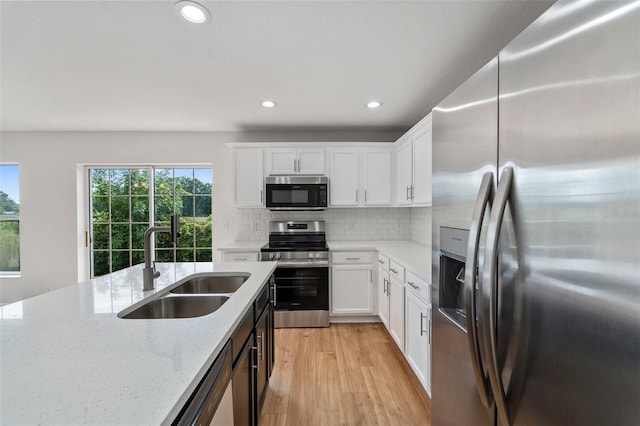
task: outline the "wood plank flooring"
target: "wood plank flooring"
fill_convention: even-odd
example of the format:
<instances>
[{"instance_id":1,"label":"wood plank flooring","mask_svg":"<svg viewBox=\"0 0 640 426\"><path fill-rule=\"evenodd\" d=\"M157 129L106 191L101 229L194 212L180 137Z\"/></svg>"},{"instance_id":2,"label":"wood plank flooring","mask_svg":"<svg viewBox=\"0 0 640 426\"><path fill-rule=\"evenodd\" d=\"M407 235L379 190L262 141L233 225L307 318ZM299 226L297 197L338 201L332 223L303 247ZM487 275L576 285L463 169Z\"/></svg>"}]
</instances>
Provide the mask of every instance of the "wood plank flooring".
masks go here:
<instances>
[{"instance_id":1,"label":"wood plank flooring","mask_svg":"<svg viewBox=\"0 0 640 426\"><path fill-rule=\"evenodd\" d=\"M279 329L275 330L276 352L276 363L269 384L260 418L260 425L276 426L397 425L430 425L431 412L430 401L401 353L381 323L368 324L333 324L328 328Z\"/></svg>"}]
</instances>

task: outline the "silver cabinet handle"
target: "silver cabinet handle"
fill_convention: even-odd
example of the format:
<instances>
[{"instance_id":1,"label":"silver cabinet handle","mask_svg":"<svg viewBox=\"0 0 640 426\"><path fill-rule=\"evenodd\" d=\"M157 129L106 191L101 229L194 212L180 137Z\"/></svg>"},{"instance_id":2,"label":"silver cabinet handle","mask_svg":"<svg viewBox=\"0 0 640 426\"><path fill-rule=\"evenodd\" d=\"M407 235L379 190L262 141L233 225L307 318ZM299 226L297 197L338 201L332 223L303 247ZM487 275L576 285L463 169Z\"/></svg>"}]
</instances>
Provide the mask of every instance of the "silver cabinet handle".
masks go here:
<instances>
[{"instance_id":1,"label":"silver cabinet handle","mask_svg":"<svg viewBox=\"0 0 640 426\"><path fill-rule=\"evenodd\" d=\"M407 186L406 189L406 199L409 200L410 200L409 190L409 186Z\"/></svg>"},{"instance_id":2,"label":"silver cabinet handle","mask_svg":"<svg viewBox=\"0 0 640 426\"><path fill-rule=\"evenodd\" d=\"M413 282L407 281L408 284L415 289L419 289L420 287L414 284Z\"/></svg>"},{"instance_id":3,"label":"silver cabinet handle","mask_svg":"<svg viewBox=\"0 0 640 426\"><path fill-rule=\"evenodd\" d=\"M426 317L421 311L420 313L420 336L424 336L423 335L425 331L423 328L423 319L426 319Z\"/></svg>"},{"instance_id":4,"label":"silver cabinet handle","mask_svg":"<svg viewBox=\"0 0 640 426\"><path fill-rule=\"evenodd\" d=\"M493 194L493 176L492 172L486 172L483 176L474 207L468 240L467 257L467 265L465 269L464 292L466 303L466 319L468 343L473 362L472 363L477 390L481 401L484 406L489 408L493 403L489 387L488 377L484 375L484 369L481 363L481 348L479 338L478 324L476 322L476 295L477 277L476 273L481 230L483 218L486 210L491 204L491 198Z\"/></svg>"},{"instance_id":5,"label":"silver cabinet handle","mask_svg":"<svg viewBox=\"0 0 640 426\"><path fill-rule=\"evenodd\" d=\"M412 184L410 187L410 197L412 201L414 198L414 187Z\"/></svg>"},{"instance_id":6,"label":"silver cabinet handle","mask_svg":"<svg viewBox=\"0 0 640 426\"><path fill-rule=\"evenodd\" d=\"M365 188L364 193L364 201L366 204L367 200L367 191Z\"/></svg>"},{"instance_id":7,"label":"silver cabinet handle","mask_svg":"<svg viewBox=\"0 0 640 426\"><path fill-rule=\"evenodd\" d=\"M383 278L383 292L388 295L388 282L386 278Z\"/></svg>"},{"instance_id":8,"label":"silver cabinet handle","mask_svg":"<svg viewBox=\"0 0 640 426\"><path fill-rule=\"evenodd\" d=\"M501 425L510 426L510 421L506 405L506 399L501 375L499 369L497 354L497 336L496 332L497 306L497 254L500 232L507 204L513 189L513 167L504 167L494 200L487 232L482 279L480 286L482 301L482 310L479 319L479 324L483 334L485 352L490 358L486 365ZM517 228L517 214L512 214L515 228Z\"/></svg>"},{"instance_id":9,"label":"silver cabinet handle","mask_svg":"<svg viewBox=\"0 0 640 426\"><path fill-rule=\"evenodd\" d=\"M429 335L428 333L429 339L429 344L431 344L431 318L429 318L428 323L428 329Z\"/></svg>"},{"instance_id":10,"label":"silver cabinet handle","mask_svg":"<svg viewBox=\"0 0 640 426\"><path fill-rule=\"evenodd\" d=\"M252 359L252 368L256 370L257 373L259 373L259 361L258 363L259 355L258 347L254 346L250 348L252 351L256 351L255 364L253 362L253 356Z\"/></svg>"},{"instance_id":11,"label":"silver cabinet handle","mask_svg":"<svg viewBox=\"0 0 640 426\"><path fill-rule=\"evenodd\" d=\"M358 201L358 192L359 192L356 188L355 195L356 193L355 200L357 203Z\"/></svg>"},{"instance_id":12,"label":"silver cabinet handle","mask_svg":"<svg viewBox=\"0 0 640 426\"><path fill-rule=\"evenodd\" d=\"M270 288L272 288L273 294L273 299L272 303L275 308L276 304L276 288L275 284Z\"/></svg>"},{"instance_id":13,"label":"silver cabinet handle","mask_svg":"<svg viewBox=\"0 0 640 426\"><path fill-rule=\"evenodd\" d=\"M245 257L234 257L234 260L242 260L246 261L248 259L247 256L243 256Z\"/></svg>"},{"instance_id":14,"label":"silver cabinet handle","mask_svg":"<svg viewBox=\"0 0 640 426\"><path fill-rule=\"evenodd\" d=\"M360 258L358 257L347 257L346 260L355 261L360 260Z\"/></svg>"},{"instance_id":15,"label":"silver cabinet handle","mask_svg":"<svg viewBox=\"0 0 640 426\"><path fill-rule=\"evenodd\" d=\"M384 264L385 262L380 259L378 259L378 261L380 264Z\"/></svg>"},{"instance_id":16,"label":"silver cabinet handle","mask_svg":"<svg viewBox=\"0 0 640 426\"><path fill-rule=\"evenodd\" d=\"M260 190L260 202L263 203L263 190Z\"/></svg>"},{"instance_id":17,"label":"silver cabinet handle","mask_svg":"<svg viewBox=\"0 0 640 426\"><path fill-rule=\"evenodd\" d=\"M262 334L258 336L256 336L257 341L258 339L257 346L257 353L258 359L264 359L263 342L264 337L264 333L260 333Z\"/></svg>"},{"instance_id":18,"label":"silver cabinet handle","mask_svg":"<svg viewBox=\"0 0 640 426\"><path fill-rule=\"evenodd\" d=\"M394 272L392 273L397 274L398 272L398 271L392 268L389 268L391 272Z\"/></svg>"}]
</instances>

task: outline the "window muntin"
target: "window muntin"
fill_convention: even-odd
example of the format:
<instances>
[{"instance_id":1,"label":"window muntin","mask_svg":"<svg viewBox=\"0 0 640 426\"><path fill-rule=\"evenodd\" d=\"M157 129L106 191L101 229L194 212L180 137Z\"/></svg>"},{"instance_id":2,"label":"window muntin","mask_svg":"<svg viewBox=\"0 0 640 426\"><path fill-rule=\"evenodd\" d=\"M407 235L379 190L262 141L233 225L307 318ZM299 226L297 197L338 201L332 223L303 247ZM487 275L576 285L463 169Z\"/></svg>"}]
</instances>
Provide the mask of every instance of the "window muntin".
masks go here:
<instances>
[{"instance_id":1,"label":"window muntin","mask_svg":"<svg viewBox=\"0 0 640 426\"><path fill-rule=\"evenodd\" d=\"M20 273L20 210L19 187L19 166L15 164L0 164L0 274L5 275L14 275Z\"/></svg>"}]
</instances>

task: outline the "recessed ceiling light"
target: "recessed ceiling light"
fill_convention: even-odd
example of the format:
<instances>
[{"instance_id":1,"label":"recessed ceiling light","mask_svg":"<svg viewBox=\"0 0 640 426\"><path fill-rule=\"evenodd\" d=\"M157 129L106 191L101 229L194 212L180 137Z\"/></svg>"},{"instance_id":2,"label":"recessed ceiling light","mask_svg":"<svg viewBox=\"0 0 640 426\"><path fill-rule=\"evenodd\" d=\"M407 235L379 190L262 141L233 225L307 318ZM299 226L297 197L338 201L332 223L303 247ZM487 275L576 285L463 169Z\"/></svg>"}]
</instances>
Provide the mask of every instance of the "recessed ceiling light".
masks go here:
<instances>
[{"instance_id":1,"label":"recessed ceiling light","mask_svg":"<svg viewBox=\"0 0 640 426\"><path fill-rule=\"evenodd\" d=\"M367 109L368 108L371 109L375 109L381 107L382 103L378 101L371 101L366 104Z\"/></svg>"},{"instance_id":2,"label":"recessed ceiling light","mask_svg":"<svg viewBox=\"0 0 640 426\"><path fill-rule=\"evenodd\" d=\"M277 106L277 103L273 101L269 100L264 100L266 101L262 101L261 104L264 108L273 108Z\"/></svg>"},{"instance_id":3,"label":"recessed ceiling light","mask_svg":"<svg viewBox=\"0 0 640 426\"><path fill-rule=\"evenodd\" d=\"M202 5L198 3L191 1L187 0L178 1L175 5L175 9L179 16L188 21L192 23L198 23L198 24L207 22L211 19L211 15L209 11Z\"/></svg>"}]
</instances>

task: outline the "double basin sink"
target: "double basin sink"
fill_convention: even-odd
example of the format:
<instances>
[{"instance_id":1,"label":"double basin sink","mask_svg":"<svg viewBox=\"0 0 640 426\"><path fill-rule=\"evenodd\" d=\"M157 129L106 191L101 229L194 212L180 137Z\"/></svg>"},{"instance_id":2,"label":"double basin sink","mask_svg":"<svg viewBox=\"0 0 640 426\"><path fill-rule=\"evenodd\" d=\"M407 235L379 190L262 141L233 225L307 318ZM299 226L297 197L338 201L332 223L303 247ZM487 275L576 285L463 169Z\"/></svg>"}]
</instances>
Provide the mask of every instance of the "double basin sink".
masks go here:
<instances>
[{"instance_id":1,"label":"double basin sink","mask_svg":"<svg viewBox=\"0 0 640 426\"><path fill-rule=\"evenodd\" d=\"M190 318L202 316L212 313L219 309L244 283L249 278L250 274L244 273L203 273L190 276L170 286L161 293L152 299L147 301L140 305L135 305L120 312L117 317L125 319L155 319L178 318Z\"/></svg>"}]
</instances>

